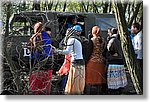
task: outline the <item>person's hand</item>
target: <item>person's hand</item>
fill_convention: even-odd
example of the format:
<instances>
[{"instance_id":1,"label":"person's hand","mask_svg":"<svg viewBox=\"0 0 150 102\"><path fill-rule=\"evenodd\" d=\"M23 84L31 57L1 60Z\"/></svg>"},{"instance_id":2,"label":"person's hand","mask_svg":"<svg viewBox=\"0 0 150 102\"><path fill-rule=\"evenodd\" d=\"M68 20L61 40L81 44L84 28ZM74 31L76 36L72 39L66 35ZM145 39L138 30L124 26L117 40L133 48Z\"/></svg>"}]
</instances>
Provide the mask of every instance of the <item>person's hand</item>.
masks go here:
<instances>
[{"instance_id":1,"label":"person's hand","mask_svg":"<svg viewBox=\"0 0 150 102\"><path fill-rule=\"evenodd\" d=\"M52 50L52 52L56 53L56 49L57 51L56 47L52 46L51 46Z\"/></svg>"},{"instance_id":2,"label":"person's hand","mask_svg":"<svg viewBox=\"0 0 150 102\"><path fill-rule=\"evenodd\" d=\"M56 73L58 76L62 76L61 72L60 74L58 70Z\"/></svg>"}]
</instances>

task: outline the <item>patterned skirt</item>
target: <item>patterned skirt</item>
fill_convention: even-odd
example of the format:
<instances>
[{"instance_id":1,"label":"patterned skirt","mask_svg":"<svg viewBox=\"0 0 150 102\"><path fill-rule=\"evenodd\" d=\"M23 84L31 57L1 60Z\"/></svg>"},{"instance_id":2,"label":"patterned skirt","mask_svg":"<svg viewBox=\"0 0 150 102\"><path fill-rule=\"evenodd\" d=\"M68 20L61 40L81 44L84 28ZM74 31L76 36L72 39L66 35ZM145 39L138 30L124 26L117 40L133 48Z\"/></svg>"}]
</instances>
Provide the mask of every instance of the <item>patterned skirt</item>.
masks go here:
<instances>
[{"instance_id":1,"label":"patterned skirt","mask_svg":"<svg viewBox=\"0 0 150 102\"><path fill-rule=\"evenodd\" d=\"M29 81L31 94L38 95L49 95L51 91L51 84L52 74L53 70L49 70L47 71L41 70L43 71L36 71L32 72L32 74L30 76L30 80Z\"/></svg>"},{"instance_id":2,"label":"patterned skirt","mask_svg":"<svg viewBox=\"0 0 150 102\"><path fill-rule=\"evenodd\" d=\"M78 95L83 94L85 85L85 65L79 64L77 64L71 63L71 66L70 71L68 76L68 80L65 88L65 93L67 94L74 95Z\"/></svg>"},{"instance_id":3,"label":"patterned skirt","mask_svg":"<svg viewBox=\"0 0 150 102\"><path fill-rule=\"evenodd\" d=\"M108 88L111 89L116 89L124 87L127 85L127 78L124 65L110 64L108 67L107 78Z\"/></svg>"}]
</instances>

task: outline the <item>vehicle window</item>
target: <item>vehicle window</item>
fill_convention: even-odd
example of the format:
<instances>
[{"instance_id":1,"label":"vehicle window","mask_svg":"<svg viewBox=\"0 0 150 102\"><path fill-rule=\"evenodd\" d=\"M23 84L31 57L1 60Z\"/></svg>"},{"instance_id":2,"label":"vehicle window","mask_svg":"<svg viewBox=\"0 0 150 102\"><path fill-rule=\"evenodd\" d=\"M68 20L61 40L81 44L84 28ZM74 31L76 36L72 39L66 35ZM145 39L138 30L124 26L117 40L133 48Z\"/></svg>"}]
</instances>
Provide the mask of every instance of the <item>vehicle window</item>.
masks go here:
<instances>
[{"instance_id":1,"label":"vehicle window","mask_svg":"<svg viewBox=\"0 0 150 102\"><path fill-rule=\"evenodd\" d=\"M116 28L117 26L116 19L114 18L96 18L96 22L99 24L96 24L100 26L102 31L105 31L109 28Z\"/></svg>"},{"instance_id":2,"label":"vehicle window","mask_svg":"<svg viewBox=\"0 0 150 102\"><path fill-rule=\"evenodd\" d=\"M14 22L11 29L11 33L16 36L19 35L17 36L22 36L29 35L30 36L32 32L33 34L33 29L30 24L29 22Z\"/></svg>"}]
</instances>

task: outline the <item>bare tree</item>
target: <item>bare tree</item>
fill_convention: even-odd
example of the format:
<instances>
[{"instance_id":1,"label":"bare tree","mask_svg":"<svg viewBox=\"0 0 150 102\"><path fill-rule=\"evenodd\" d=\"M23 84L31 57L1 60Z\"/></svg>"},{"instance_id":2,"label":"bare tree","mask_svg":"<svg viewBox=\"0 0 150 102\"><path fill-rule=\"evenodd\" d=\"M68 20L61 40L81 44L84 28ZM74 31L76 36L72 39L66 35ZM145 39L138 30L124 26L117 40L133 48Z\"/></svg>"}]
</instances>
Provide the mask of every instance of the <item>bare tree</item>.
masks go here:
<instances>
[{"instance_id":1,"label":"bare tree","mask_svg":"<svg viewBox=\"0 0 150 102\"><path fill-rule=\"evenodd\" d=\"M103 2L103 6L104 4L103 9L103 13L107 13L109 5L108 2L104 1Z\"/></svg>"},{"instance_id":2,"label":"bare tree","mask_svg":"<svg viewBox=\"0 0 150 102\"><path fill-rule=\"evenodd\" d=\"M136 19L137 16L141 5L142 5L142 2L135 2L135 8L133 10L133 14L130 19L128 23L128 27L132 27L131 26L133 22L135 18Z\"/></svg>"},{"instance_id":3,"label":"bare tree","mask_svg":"<svg viewBox=\"0 0 150 102\"><path fill-rule=\"evenodd\" d=\"M64 2L63 12L65 12L67 4L67 1Z\"/></svg>"},{"instance_id":4,"label":"bare tree","mask_svg":"<svg viewBox=\"0 0 150 102\"><path fill-rule=\"evenodd\" d=\"M127 26L124 13L122 12L124 12L122 8L123 8L122 5L122 3L120 2L116 2L116 0L112 0L113 2L113 6L115 13L116 18L117 20L119 32L121 40L122 50L123 48L123 53L125 57L125 59L127 66L128 69L132 80L133 82L133 84L137 93L137 94L141 94L142 92L142 91L139 85L139 81L136 74L136 71L135 71L137 67L137 65L134 52L132 44L130 39L128 29L127 31Z\"/></svg>"},{"instance_id":5,"label":"bare tree","mask_svg":"<svg viewBox=\"0 0 150 102\"><path fill-rule=\"evenodd\" d=\"M40 10L40 0L36 0L33 4L33 6L32 10Z\"/></svg>"}]
</instances>

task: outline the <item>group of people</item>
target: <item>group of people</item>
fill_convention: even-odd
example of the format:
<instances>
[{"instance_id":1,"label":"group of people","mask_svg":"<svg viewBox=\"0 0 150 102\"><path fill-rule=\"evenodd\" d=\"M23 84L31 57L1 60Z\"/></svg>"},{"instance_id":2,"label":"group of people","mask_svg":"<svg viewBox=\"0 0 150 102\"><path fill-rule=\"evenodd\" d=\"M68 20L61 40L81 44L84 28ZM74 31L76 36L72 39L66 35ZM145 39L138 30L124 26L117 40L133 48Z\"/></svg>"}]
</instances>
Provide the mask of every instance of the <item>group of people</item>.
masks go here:
<instances>
[{"instance_id":1,"label":"group of people","mask_svg":"<svg viewBox=\"0 0 150 102\"><path fill-rule=\"evenodd\" d=\"M61 79L59 83L60 89L63 93L64 94L78 95L87 94L91 94L92 87L96 88L96 94L121 94L121 89L125 87L127 84L127 78L125 70L125 64L118 32L119 31L115 28L108 29L108 36L107 41L104 40L101 35L101 28L98 26L93 26L92 28L92 32L89 38L87 38L83 36L81 36L82 29L80 25L76 25L71 28L68 28L66 32L66 36L65 37L61 43L63 44L63 49L59 49L52 46L51 35L51 30L50 28L46 26L42 26L42 22L38 22L34 27L35 34L30 38L30 42L31 41L33 45L33 49L32 53L33 59L35 59L41 62L40 64L36 65L31 73L30 78L30 90L35 94L50 94L51 87L52 69L52 65L53 57L52 53L55 53L65 55L64 63L63 64L60 69L56 72L60 77L61 75ZM37 40L43 47L42 52L37 52L38 46ZM87 51L83 50L84 46L84 42L88 43L88 47ZM84 57L84 52L88 52L88 57ZM34 60L36 62L32 62L34 63L38 62ZM44 62L44 66L42 66L43 64ZM105 93L108 92L110 93Z\"/></svg>"}]
</instances>

